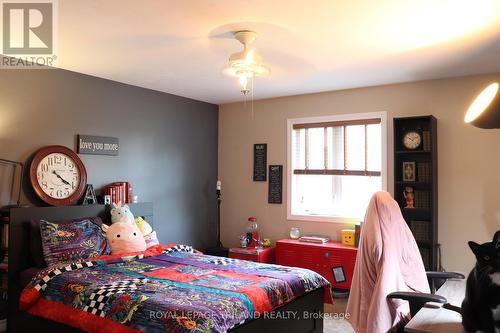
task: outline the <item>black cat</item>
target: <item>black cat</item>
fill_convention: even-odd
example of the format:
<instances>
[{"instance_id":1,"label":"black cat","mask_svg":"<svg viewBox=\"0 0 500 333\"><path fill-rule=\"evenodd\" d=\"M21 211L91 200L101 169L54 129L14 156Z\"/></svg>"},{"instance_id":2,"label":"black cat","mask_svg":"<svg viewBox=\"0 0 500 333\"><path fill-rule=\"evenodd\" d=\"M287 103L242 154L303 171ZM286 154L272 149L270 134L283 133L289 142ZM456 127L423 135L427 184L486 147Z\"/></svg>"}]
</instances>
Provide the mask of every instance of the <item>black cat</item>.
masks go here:
<instances>
[{"instance_id":1,"label":"black cat","mask_svg":"<svg viewBox=\"0 0 500 333\"><path fill-rule=\"evenodd\" d=\"M471 241L468 244L477 258L477 262L474 269L469 274L467 281L465 298L462 304L463 325L466 331L472 333L479 331L487 333L500 333L500 229L495 234L492 242L485 243L481 245Z\"/></svg>"}]
</instances>

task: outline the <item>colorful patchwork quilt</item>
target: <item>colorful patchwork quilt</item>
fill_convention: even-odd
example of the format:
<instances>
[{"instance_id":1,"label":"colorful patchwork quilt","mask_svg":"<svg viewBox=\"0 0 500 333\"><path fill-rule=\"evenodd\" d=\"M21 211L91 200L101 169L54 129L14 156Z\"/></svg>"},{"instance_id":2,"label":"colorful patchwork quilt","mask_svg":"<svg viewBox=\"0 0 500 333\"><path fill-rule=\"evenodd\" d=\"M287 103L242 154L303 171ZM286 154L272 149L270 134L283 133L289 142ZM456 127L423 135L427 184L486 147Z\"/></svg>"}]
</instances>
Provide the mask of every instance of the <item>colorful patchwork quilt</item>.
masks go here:
<instances>
[{"instance_id":1,"label":"colorful patchwork quilt","mask_svg":"<svg viewBox=\"0 0 500 333\"><path fill-rule=\"evenodd\" d=\"M328 281L311 270L204 255L187 246L169 245L156 245L142 253L119 257L107 256L90 261L73 262L52 266L38 274L22 292L20 302L21 309L29 313L66 324L90 332L224 332L236 326L281 306L308 292L328 285Z\"/></svg>"}]
</instances>

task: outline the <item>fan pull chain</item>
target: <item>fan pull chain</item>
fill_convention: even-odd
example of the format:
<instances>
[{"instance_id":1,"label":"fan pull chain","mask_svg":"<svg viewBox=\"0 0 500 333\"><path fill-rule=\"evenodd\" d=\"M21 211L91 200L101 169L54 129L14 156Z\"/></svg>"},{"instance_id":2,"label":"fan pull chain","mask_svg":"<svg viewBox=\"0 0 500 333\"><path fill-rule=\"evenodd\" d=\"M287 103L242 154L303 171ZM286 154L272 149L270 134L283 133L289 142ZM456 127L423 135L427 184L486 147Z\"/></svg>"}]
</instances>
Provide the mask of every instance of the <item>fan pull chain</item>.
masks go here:
<instances>
[{"instance_id":1,"label":"fan pull chain","mask_svg":"<svg viewBox=\"0 0 500 333\"><path fill-rule=\"evenodd\" d=\"M251 107L252 117L252 121L254 118L254 79L252 76L251 83L251 87L252 85L251 92Z\"/></svg>"}]
</instances>

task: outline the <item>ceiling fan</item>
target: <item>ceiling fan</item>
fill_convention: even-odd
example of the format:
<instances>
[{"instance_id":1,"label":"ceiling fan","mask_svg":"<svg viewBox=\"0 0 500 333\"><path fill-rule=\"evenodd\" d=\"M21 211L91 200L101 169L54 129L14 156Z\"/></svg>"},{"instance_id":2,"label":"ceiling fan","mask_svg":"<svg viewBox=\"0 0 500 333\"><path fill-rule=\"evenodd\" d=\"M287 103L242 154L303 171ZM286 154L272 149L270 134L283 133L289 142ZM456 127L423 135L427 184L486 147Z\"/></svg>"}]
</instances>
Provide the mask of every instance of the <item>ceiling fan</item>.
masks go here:
<instances>
[{"instance_id":1,"label":"ceiling fan","mask_svg":"<svg viewBox=\"0 0 500 333\"><path fill-rule=\"evenodd\" d=\"M262 57L252 48L252 44L256 39L257 35L254 31L246 30L241 30L233 33L235 38L241 43L242 43L244 47L243 51L232 54L229 58L229 66L224 69L224 73L230 76L237 77L241 87L241 92L245 95L249 93L248 81L252 79L256 76L267 76L270 71L263 63Z\"/></svg>"}]
</instances>

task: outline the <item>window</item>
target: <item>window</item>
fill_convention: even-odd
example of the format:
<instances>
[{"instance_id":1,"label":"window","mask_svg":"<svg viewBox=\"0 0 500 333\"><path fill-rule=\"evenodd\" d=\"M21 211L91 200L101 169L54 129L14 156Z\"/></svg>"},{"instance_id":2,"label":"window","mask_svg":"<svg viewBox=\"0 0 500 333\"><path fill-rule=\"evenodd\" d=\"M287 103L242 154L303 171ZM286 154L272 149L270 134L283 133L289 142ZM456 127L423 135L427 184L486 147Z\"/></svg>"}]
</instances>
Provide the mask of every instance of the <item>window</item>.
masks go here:
<instances>
[{"instance_id":1,"label":"window","mask_svg":"<svg viewBox=\"0 0 500 333\"><path fill-rule=\"evenodd\" d=\"M359 221L363 219L369 200L374 192L386 189L386 113L367 113L365 114L339 115L328 117L288 119L288 178L287 213L288 220L297 220L347 222Z\"/></svg>"}]
</instances>

